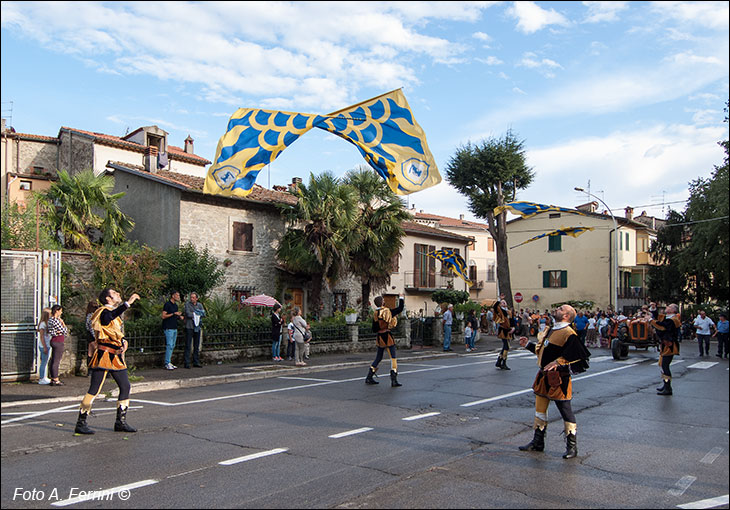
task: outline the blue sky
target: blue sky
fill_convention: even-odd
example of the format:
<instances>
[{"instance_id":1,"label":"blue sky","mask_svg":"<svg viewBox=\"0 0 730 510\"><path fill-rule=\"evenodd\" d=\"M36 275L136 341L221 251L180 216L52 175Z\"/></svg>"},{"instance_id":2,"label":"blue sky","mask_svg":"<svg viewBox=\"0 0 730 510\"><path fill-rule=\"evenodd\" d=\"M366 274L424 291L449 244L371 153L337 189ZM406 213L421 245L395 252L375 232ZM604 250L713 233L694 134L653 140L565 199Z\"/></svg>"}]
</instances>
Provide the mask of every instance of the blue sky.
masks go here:
<instances>
[{"instance_id":1,"label":"blue sky","mask_svg":"<svg viewBox=\"0 0 730 510\"><path fill-rule=\"evenodd\" d=\"M119 136L140 126L155 124L169 132L169 144L180 146L189 134L195 139L195 152L211 161L230 114L242 106L325 114L402 86L441 172L461 144L502 137L509 128L524 142L528 163L537 175L532 185L518 195L518 199L571 207L589 200L572 188L589 186L618 215L627 204L661 217L663 202L682 210L689 180L708 176L724 156L717 142L729 138L723 111L729 90L728 2L209 2L125 2L42 3L2 1L1 85L3 117L7 117L12 100L12 124L18 132L56 136L61 125ZM289 183L292 177L329 170L339 175L365 162L352 144L315 129L293 144L256 181L263 186ZM473 219L468 202L444 181L437 186L408 196L409 204L432 213Z\"/></svg>"}]
</instances>

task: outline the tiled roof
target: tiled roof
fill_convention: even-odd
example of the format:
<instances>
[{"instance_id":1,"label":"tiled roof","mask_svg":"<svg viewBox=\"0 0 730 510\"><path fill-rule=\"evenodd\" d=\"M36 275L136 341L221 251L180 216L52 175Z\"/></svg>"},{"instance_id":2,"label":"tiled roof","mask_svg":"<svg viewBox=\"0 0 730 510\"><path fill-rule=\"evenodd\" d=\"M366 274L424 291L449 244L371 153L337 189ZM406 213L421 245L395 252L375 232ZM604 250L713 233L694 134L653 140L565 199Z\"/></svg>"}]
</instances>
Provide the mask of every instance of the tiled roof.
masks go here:
<instances>
[{"instance_id":1,"label":"tiled roof","mask_svg":"<svg viewBox=\"0 0 730 510\"><path fill-rule=\"evenodd\" d=\"M176 172L161 170L153 174L148 172L141 166L120 162L114 162L110 161L109 164L114 165L113 168L117 168L121 167L139 174L143 177L176 185L188 191L198 192L202 193L205 179L200 177L192 176ZM255 184L250 194L245 197L224 197L239 200L244 200L268 203L296 204L297 200L295 196L287 192L276 191L267 189Z\"/></svg>"},{"instance_id":2,"label":"tiled roof","mask_svg":"<svg viewBox=\"0 0 730 510\"><path fill-rule=\"evenodd\" d=\"M139 152L144 152L145 147L139 144L122 139L122 138L110 135L72 128L62 126L61 131L68 131L83 134L93 138L96 142ZM182 160L186 159L194 163L204 165L209 164L212 162L195 154L186 153L183 149L168 144L168 154L174 159Z\"/></svg>"},{"instance_id":3,"label":"tiled roof","mask_svg":"<svg viewBox=\"0 0 730 510\"><path fill-rule=\"evenodd\" d=\"M402 224L406 233L422 234L452 239L467 242L472 241L472 238L456 234L411 221L407 221Z\"/></svg>"},{"instance_id":4,"label":"tiled roof","mask_svg":"<svg viewBox=\"0 0 730 510\"><path fill-rule=\"evenodd\" d=\"M33 134L25 133L8 133L8 136L22 139L27 140L31 140L44 142L48 142L59 143L59 139L55 137L51 137Z\"/></svg>"},{"instance_id":5,"label":"tiled roof","mask_svg":"<svg viewBox=\"0 0 730 510\"><path fill-rule=\"evenodd\" d=\"M488 229L488 225L467 220L464 220L441 216L428 213L419 213L421 212L415 214L415 220L424 220L435 221L439 223L440 227L463 228L482 229Z\"/></svg>"}]
</instances>

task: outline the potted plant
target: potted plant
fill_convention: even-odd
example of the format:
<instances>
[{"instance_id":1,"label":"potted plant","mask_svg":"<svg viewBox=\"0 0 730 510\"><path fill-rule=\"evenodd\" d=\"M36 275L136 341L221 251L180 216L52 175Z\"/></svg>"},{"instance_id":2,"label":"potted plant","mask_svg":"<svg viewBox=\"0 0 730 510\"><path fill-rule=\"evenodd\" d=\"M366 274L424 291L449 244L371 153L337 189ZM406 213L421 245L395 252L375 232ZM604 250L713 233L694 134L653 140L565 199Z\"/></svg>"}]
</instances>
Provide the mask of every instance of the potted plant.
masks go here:
<instances>
[{"instance_id":1,"label":"potted plant","mask_svg":"<svg viewBox=\"0 0 730 510\"><path fill-rule=\"evenodd\" d=\"M345 315L346 323L350 324L354 324L357 322L358 318L358 314L356 310L352 308L348 307L345 311Z\"/></svg>"}]
</instances>

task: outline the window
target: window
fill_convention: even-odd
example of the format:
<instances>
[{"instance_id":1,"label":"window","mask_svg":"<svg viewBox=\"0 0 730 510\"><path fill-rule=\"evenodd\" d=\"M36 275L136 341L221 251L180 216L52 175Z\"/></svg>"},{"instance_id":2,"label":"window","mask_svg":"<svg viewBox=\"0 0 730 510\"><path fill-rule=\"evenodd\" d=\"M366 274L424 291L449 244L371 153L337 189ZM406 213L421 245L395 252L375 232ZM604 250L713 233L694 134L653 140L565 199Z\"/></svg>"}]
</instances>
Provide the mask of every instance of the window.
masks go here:
<instances>
[{"instance_id":1,"label":"window","mask_svg":"<svg viewBox=\"0 0 730 510\"><path fill-rule=\"evenodd\" d=\"M440 273L443 275L448 275L452 274L449 266L446 264L442 262L441 265ZM444 246L441 247L442 250L452 250L458 255L460 255L460 251L459 248L452 248Z\"/></svg>"},{"instance_id":2,"label":"window","mask_svg":"<svg viewBox=\"0 0 730 510\"><path fill-rule=\"evenodd\" d=\"M567 271L555 270L549 271L543 271L543 288L567 288Z\"/></svg>"},{"instance_id":3,"label":"window","mask_svg":"<svg viewBox=\"0 0 730 510\"><path fill-rule=\"evenodd\" d=\"M625 232L625 247L626 251L630 251L629 235L628 231L626 234Z\"/></svg>"},{"instance_id":4,"label":"window","mask_svg":"<svg viewBox=\"0 0 730 510\"><path fill-rule=\"evenodd\" d=\"M490 237L488 240L488 251L490 252L494 252L495 250L495 248L494 239Z\"/></svg>"},{"instance_id":5,"label":"window","mask_svg":"<svg viewBox=\"0 0 730 510\"><path fill-rule=\"evenodd\" d=\"M347 307L347 294L344 292L333 292L333 312L344 312Z\"/></svg>"},{"instance_id":6,"label":"window","mask_svg":"<svg viewBox=\"0 0 730 510\"><path fill-rule=\"evenodd\" d=\"M231 288L231 295L232 301L236 302L240 308L242 305L243 301L254 294L254 287L248 287L244 288Z\"/></svg>"},{"instance_id":7,"label":"window","mask_svg":"<svg viewBox=\"0 0 730 510\"><path fill-rule=\"evenodd\" d=\"M476 282L477 280L477 266L475 265L470 265L469 268L469 278L472 282Z\"/></svg>"},{"instance_id":8,"label":"window","mask_svg":"<svg viewBox=\"0 0 730 510\"><path fill-rule=\"evenodd\" d=\"M549 218L552 219L556 219L561 217L561 214L559 213L551 213L550 215L549 213Z\"/></svg>"},{"instance_id":9,"label":"window","mask_svg":"<svg viewBox=\"0 0 730 510\"><path fill-rule=\"evenodd\" d=\"M424 287L427 288L435 288L435 267L436 259L427 255L435 250L435 246L419 244L414 244L414 286L418 288Z\"/></svg>"},{"instance_id":10,"label":"window","mask_svg":"<svg viewBox=\"0 0 730 510\"><path fill-rule=\"evenodd\" d=\"M562 251L561 245L562 243L562 236L548 236L548 250L549 252L558 251Z\"/></svg>"},{"instance_id":11,"label":"window","mask_svg":"<svg viewBox=\"0 0 730 510\"><path fill-rule=\"evenodd\" d=\"M233 238L232 249L235 251L253 251L253 225L249 223L237 222L233 222Z\"/></svg>"},{"instance_id":12,"label":"window","mask_svg":"<svg viewBox=\"0 0 730 510\"><path fill-rule=\"evenodd\" d=\"M398 273L399 271L399 265L400 253L396 253L393 258L391 262L391 273Z\"/></svg>"},{"instance_id":13,"label":"window","mask_svg":"<svg viewBox=\"0 0 730 510\"><path fill-rule=\"evenodd\" d=\"M25 180L21 180L19 184L19 189L25 191L31 191L32 189L32 181Z\"/></svg>"},{"instance_id":14,"label":"window","mask_svg":"<svg viewBox=\"0 0 730 510\"><path fill-rule=\"evenodd\" d=\"M618 237L619 235L619 250L622 251L623 249L623 236L619 231Z\"/></svg>"},{"instance_id":15,"label":"window","mask_svg":"<svg viewBox=\"0 0 730 510\"><path fill-rule=\"evenodd\" d=\"M487 274L487 281L491 282L495 281L495 265L494 263L490 263L488 267Z\"/></svg>"}]
</instances>

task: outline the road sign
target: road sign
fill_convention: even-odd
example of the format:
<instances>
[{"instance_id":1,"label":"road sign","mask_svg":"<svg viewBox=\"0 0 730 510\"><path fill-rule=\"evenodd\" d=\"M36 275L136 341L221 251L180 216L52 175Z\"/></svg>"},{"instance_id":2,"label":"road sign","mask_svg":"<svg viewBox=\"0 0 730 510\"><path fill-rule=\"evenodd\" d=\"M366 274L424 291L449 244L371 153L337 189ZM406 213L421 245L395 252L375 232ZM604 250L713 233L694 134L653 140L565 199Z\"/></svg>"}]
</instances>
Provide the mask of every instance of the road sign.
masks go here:
<instances>
[{"instance_id":1,"label":"road sign","mask_svg":"<svg viewBox=\"0 0 730 510\"><path fill-rule=\"evenodd\" d=\"M523 298L522 294L518 292L518 293L515 294L514 298L517 303L518 303L522 302Z\"/></svg>"}]
</instances>

